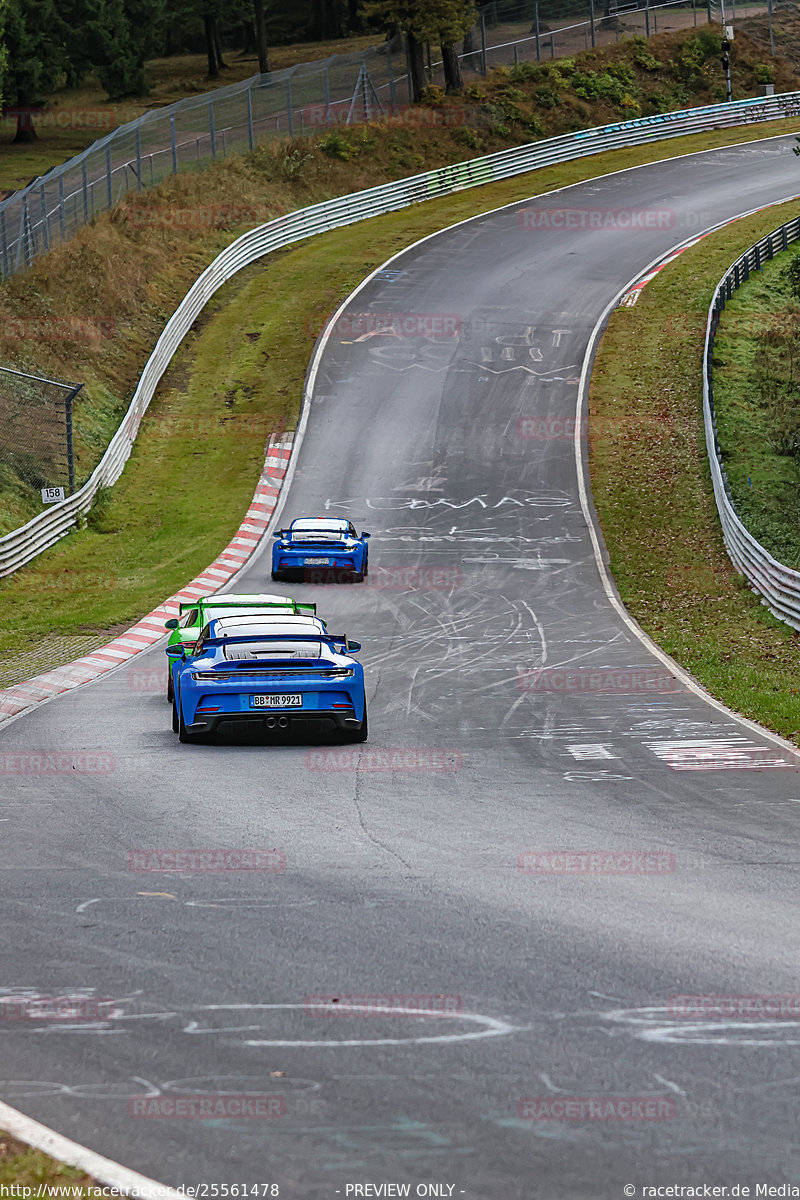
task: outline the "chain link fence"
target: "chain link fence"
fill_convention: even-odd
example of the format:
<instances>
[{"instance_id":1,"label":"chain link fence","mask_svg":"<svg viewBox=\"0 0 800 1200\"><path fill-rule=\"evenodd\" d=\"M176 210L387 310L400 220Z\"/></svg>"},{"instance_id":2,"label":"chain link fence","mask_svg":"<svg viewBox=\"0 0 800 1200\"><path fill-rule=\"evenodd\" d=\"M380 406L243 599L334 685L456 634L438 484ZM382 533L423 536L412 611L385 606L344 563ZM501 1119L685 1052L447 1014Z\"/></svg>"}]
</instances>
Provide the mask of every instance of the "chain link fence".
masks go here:
<instances>
[{"instance_id":1,"label":"chain link fence","mask_svg":"<svg viewBox=\"0 0 800 1200\"><path fill-rule=\"evenodd\" d=\"M0 470L9 484L22 485L33 489L62 488L68 496L74 490L75 478L72 436L72 411L73 401L83 385L58 382L0 366Z\"/></svg>"},{"instance_id":2,"label":"chain link fence","mask_svg":"<svg viewBox=\"0 0 800 1200\"><path fill-rule=\"evenodd\" d=\"M118 203L128 192L154 186L176 172L197 170L226 155L250 150L265 138L295 136L337 124L378 120L395 115L410 104L411 94L405 52L399 38L361 54L339 55L262 75L151 111L98 140L79 155L0 202L0 275L8 277L30 265L36 257ZM685 28L719 17L718 0L699 5L679 0L656 4L637 0L496 0L481 9L479 23L467 34L460 57L466 78L481 76L494 67L569 55L589 47L605 45L633 35L647 36L669 29ZM427 53L428 83L443 84L442 64ZM744 5L740 2L735 16L767 11L767 4ZM770 13L780 0L768 0Z\"/></svg>"}]
</instances>

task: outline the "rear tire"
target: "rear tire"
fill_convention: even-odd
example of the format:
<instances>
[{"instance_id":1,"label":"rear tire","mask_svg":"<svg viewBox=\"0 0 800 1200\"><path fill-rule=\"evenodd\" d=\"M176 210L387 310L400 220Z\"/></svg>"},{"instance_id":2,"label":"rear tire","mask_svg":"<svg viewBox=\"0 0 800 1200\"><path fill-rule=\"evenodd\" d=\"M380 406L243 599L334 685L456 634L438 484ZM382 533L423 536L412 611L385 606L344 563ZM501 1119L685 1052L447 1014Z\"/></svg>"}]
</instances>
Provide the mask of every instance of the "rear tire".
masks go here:
<instances>
[{"instance_id":1,"label":"rear tire","mask_svg":"<svg viewBox=\"0 0 800 1200\"><path fill-rule=\"evenodd\" d=\"M176 702L173 693L172 702L172 729L174 733L179 733L179 719Z\"/></svg>"},{"instance_id":2,"label":"rear tire","mask_svg":"<svg viewBox=\"0 0 800 1200\"><path fill-rule=\"evenodd\" d=\"M178 697L178 702L176 706L177 710L178 724L178 730L179 742L186 744L195 743L198 739L196 735L188 731L183 719L182 708L180 704L180 697Z\"/></svg>"},{"instance_id":3,"label":"rear tire","mask_svg":"<svg viewBox=\"0 0 800 1200\"><path fill-rule=\"evenodd\" d=\"M271 570L271 577L272 581L278 581L280 578L280 573L273 570L272 572Z\"/></svg>"},{"instance_id":4,"label":"rear tire","mask_svg":"<svg viewBox=\"0 0 800 1200\"><path fill-rule=\"evenodd\" d=\"M168 668L168 675L166 691L166 699L168 703L172 703L174 700L174 687L171 668Z\"/></svg>"},{"instance_id":5,"label":"rear tire","mask_svg":"<svg viewBox=\"0 0 800 1200\"><path fill-rule=\"evenodd\" d=\"M368 738L368 715L365 703L364 716L361 725L354 731L347 730L345 734L345 739L347 742L358 743L366 742Z\"/></svg>"}]
</instances>

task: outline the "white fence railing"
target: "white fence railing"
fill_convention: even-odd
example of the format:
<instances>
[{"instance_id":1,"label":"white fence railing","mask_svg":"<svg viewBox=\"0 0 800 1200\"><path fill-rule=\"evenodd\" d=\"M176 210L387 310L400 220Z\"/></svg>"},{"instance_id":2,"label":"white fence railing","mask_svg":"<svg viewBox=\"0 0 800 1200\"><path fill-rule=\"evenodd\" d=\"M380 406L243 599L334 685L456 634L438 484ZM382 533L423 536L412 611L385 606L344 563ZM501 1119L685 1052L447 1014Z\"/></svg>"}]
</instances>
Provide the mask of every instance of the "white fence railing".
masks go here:
<instances>
[{"instance_id":1,"label":"white fence railing","mask_svg":"<svg viewBox=\"0 0 800 1200\"><path fill-rule=\"evenodd\" d=\"M800 115L800 91L772 97L758 98L652 116L571 133L442 168L307 207L246 232L222 252L195 282L168 322L144 368L125 417L93 474L78 492L0 539L0 577L14 572L63 537L88 510L99 490L116 483L130 454L141 421L158 384L185 335L211 296L239 270L269 253L310 236L457 191L605 151L715 129Z\"/></svg>"},{"instance_id":2,"label":"white fence railing","mask_svg":"<svg viewBox=\"0 0 800 1200\"><path fill-rule=\"evenodd\" d=\"M718 436L713 394L712 364L714 343L721 313L734 291L749 278L752 271L761 271L762 264L800 238L800 218L796 218L775 230L750 248L732 265L716 289L709 310L706 331L703 388L703 404L706 441L715 496L727 550L734 565L762 597L763 601L774 615L796 629L800 629L800 572L778 562L750 533L736 514L723 464Z\"/></svg>"}]
</instances>

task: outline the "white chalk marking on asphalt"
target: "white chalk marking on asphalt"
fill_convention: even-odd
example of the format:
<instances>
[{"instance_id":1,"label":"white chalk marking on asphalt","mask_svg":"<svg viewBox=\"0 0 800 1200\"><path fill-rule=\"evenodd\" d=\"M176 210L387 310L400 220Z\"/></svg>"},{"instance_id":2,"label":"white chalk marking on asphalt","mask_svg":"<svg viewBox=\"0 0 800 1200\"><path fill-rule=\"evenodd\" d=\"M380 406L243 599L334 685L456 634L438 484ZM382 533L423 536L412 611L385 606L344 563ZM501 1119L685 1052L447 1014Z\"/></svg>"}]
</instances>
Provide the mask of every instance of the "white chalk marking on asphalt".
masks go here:
<instances>
[{"instance_id":1,"label":"white chalk marking on asphalt","mask_svg":"<svg viewBox=\"0 0 800 1200\"><path fill-rule=\"evenodd\" d=\"M245 1039L241 1044L253 1047L286 1047L335 1049L349 1047L364 1047L394 1045L409 1046L431 1044L451 1044L509 1035L523 1030L502 1020L479 1014L458 1012L448 1016L423 1009L404 1009L400 1019L424 1018L428 1020L466 1022L483 1026L472 1032L425 1036L390 1038L363 1038L340 1040L314 1039ZM292 1010L306 1012L309 1006L304 1003L280 1003L276 1004L216 1005L201 1006L206 1010ZM195 1021L190 1021L182 1032L190 1034L212 1034L246 1032L248 1027L224 1029L213 1027L200 1029ZM396 1013L377 1014L373 1005L348 1005L347 1013L363 1013L373 1018L378 1015L385 1020L398 1019ZM336 1013L331 1020L341 1019Z\"/></svg>"},{"instance_id":2,"label":"white chalk marking on asphalt","mask_svg":"<svg viewBox=\"0 0 800 1200\"><path fill-rule=\"evenodd\" d=\"M67 1138L0 1101L0 1126L4 1131L36 1149L45 1152L61 1162L80 1169L101 1183L118 1189L125 1194L149 1200L182 1200L178 1192L95 1152Z\"/></svg>"},{"instance_id":3,"label":"white chalk marking on asphalt","mask_svg":"<svg viewBox=\"0 0 800 1200\"><path fill-rule=\"evenodd\" d=\"M612 752L606 744L573 744L567 746L567 750L576 760L581 761L604 759L617 759L621 756Z\"/></svg>"}]
</instances>

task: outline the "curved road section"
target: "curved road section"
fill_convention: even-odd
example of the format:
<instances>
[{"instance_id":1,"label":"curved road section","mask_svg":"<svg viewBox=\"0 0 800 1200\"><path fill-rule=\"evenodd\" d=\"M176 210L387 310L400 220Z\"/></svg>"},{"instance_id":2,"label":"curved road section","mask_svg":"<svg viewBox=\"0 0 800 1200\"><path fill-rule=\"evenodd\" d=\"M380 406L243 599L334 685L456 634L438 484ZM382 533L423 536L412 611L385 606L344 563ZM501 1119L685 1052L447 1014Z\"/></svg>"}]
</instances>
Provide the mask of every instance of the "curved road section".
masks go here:
<instances>
[{"instance_id":1,"label":"curved road section","mask_svg":"<svg viewBox=\"0 0 800 1200\"><path fill-rule=\"evenodd\" d=\"M0 1097L62 1133L169 1185L240 1184L283 1196L445 1195L480 1200L644 1196L643 1187L799 1183L796 1130L800 1027L796 913L800 777L792 754L707 702L651 654L605 596L581 507L570 423L590 332L613 296L658 254L718 220L795 193L798 176L790 140L769 140L647 166L480 217L413 247L376 275L347 305L325 346L282 515L345 514L372 533L370 580L362 586L298 586L337 630L363 640L372 738L365 748L248 742L179 746L163 698L164 654L158 651L3 728L2 864L4 929ZM235 584L240 591L269 588L268 546ZM243 857L184 855L236 847Z\"/></svg>"}]
</instances>

